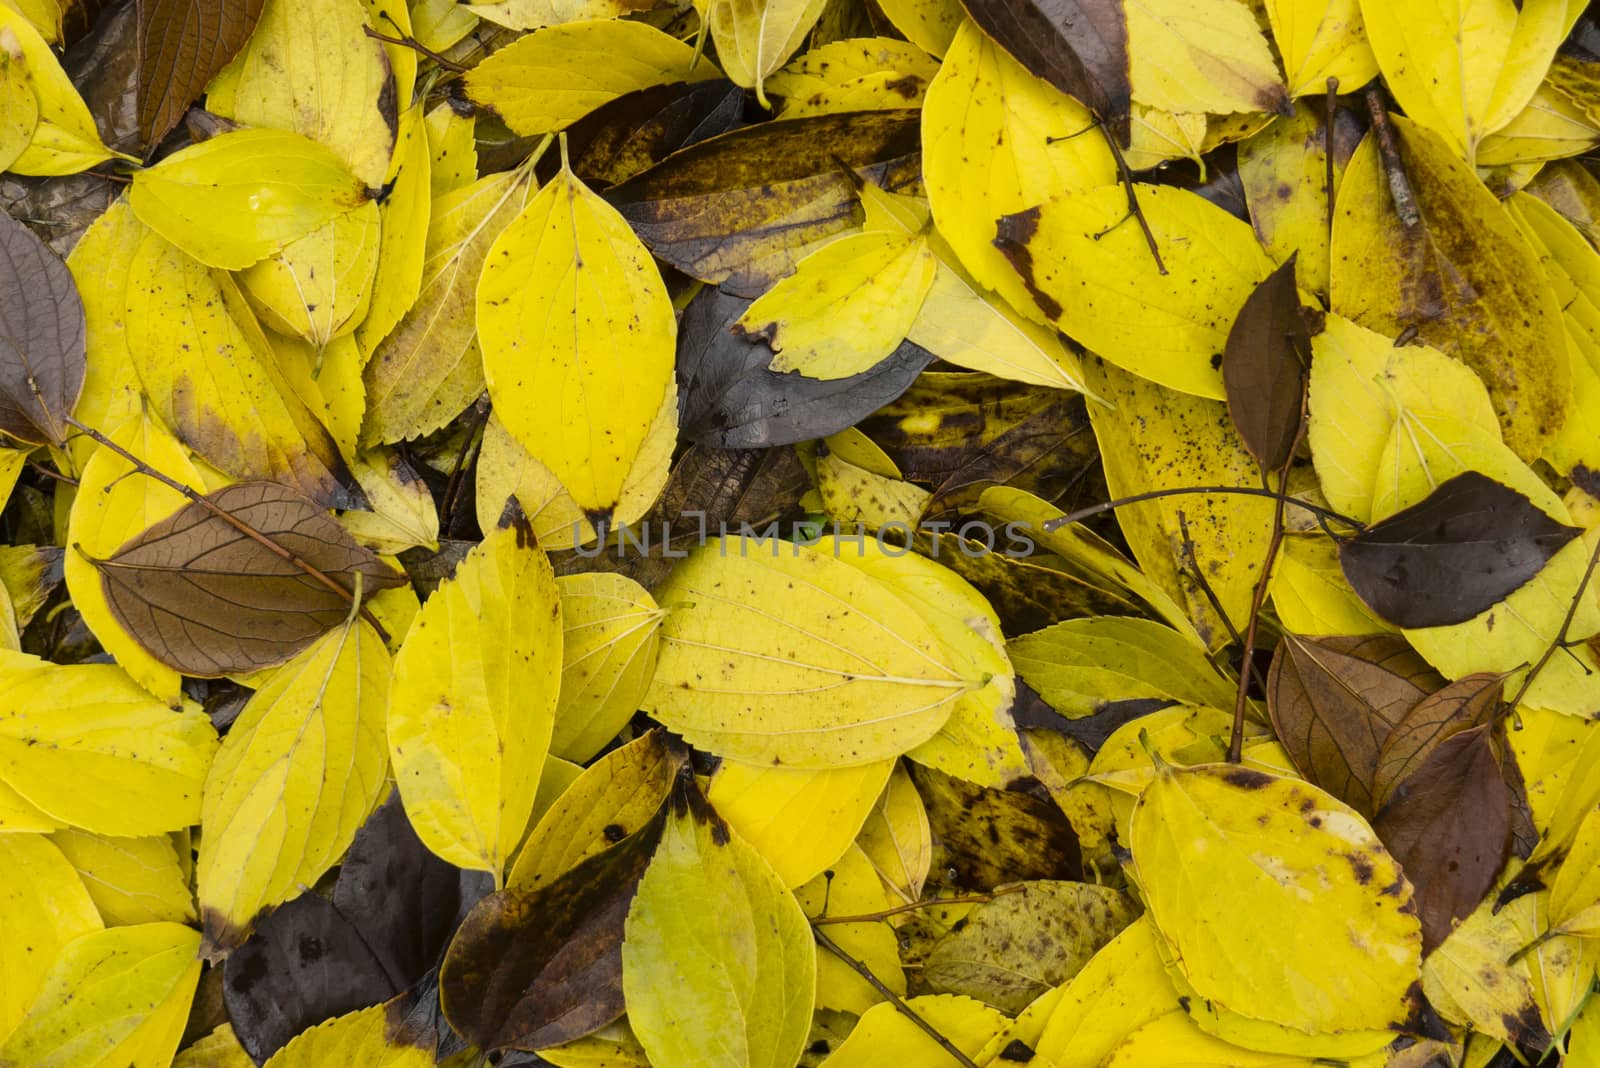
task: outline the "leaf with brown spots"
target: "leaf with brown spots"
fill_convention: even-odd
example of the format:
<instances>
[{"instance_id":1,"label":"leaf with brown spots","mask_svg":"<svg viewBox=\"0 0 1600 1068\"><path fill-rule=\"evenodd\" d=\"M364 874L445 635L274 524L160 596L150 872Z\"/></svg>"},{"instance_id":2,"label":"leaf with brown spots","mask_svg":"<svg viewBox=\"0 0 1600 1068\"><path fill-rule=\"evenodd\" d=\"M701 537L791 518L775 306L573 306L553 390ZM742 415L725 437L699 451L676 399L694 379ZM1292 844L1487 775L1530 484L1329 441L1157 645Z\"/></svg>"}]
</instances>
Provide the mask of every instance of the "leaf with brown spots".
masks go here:
<instances>
[{"instance_id":1,"label":"leaf with brown spots","mask_svg":"<svg viewBox=\"0 0 1600 1068\"><path fill-rule=\"evenodd\" d=\"M1075 880L1081 877L1081 862L1076 835L1060 810L1046 800L1042 786L1030 781L1038 796L1018 789L997 790L977 785L919 765L909 767L925 805L935 845L928 887L967 892L987 892L1006 883L1033 880Z\"/></svg>"}]
</instances>

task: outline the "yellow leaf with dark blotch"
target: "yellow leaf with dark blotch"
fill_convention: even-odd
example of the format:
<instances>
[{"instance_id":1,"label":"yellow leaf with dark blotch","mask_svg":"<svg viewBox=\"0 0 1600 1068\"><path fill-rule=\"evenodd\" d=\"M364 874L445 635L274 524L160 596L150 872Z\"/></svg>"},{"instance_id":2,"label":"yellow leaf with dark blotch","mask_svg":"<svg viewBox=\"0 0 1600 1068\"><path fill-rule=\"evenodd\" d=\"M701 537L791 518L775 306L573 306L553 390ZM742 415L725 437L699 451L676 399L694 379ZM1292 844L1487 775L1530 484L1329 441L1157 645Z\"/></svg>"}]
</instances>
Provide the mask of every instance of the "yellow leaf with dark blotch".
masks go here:
<instances>
[{"instance_id":1,"label":"yellow leaf with dark blotch","mask_svg":"<svg viewBox=\"0 0 1600 1068\"><path fill-rule=\"evenodd\" d=\"M378 447L356 457L354 472L372 511L345 511L340 518L342 524L358 542L378 553L401 553L416 546L437 551L439 534L439 515L434 499L424 479L401 453Z\"/></svg>"},{"instance_id":2,"label":"yellow leaf with dark blotch","mask_svg":"<svg viewBox=\"0 0 1600 1068\"><path fill-rule=\"evenodd\" d=\"M765 79L780 68L798 50L825 8L825 0L707 0L710 37L730 80L744 88L753 89L762 106L768 106L764 83Z\"/></svg>"},{"instance_id":3,"label":"yellow leaf with dark blotch","mask_svg":"<svg viewBox=\"0 0 1600 1068\"><path fill-rule=\"evenodd\" d=\"M0 48L13 59L13 68L21 71L35 100L36 124L26 147L7 169L21 175L57 176L79 173L117 154L102 143L95 121L45 38L13 4L0 3Z\"/></svg>"},{"instance_id":4,"label":"yellow leaf with dark blotch","mask_svg":"<svg viewBox=\"0 0 1600 1068\"><path fill-rule=\"evenodd\" d=\"M630 1024L655 1068L748 1068L755 1065L786 1065L798 1060L806 1042L813 1009L817 948L799 903L763 859L715 814L691 780L674 792L664 833L629 909L622 951L622 981Z\"/></svg>"},{"instance_id":5,"label":"yellow leaf with dark blotch","mask_svg":"<svg viewBox=\"0 0 1600 1068\"><path fill-rule=\"evenodd\" d=\"M78 936L103 928L102 919L78 874L56 846L44 835L27 833L0 833L0 862L9 876L0 884L0 920L8 934L0 943L0 1044L12 1032L23 1017L63 948Z\"/></svg>"},{"instance_id":6,"label":"yellow leaf with dark blotch","mask_svg":"<svg viewBox=\"0 0 1600 1068\"><path fill-rule=\"evenodd\" d=\"M1241 0L1134 0L1126 5L1129 65L1133 100L1171 112L1233 113L1282 110L1289 100L1271 50L1249 6Z\"/></svg>"},{"instance_id":7,"label":"yellow leaf with dark blotch","mask_svg":"<svg viewBox=\"0 0 1600 1068\"><path fill-rule=\"evenodd\" d=\"M1368 137L1351 160L1339 191L1332 241L1331 309L1367 327L1394 337L1409 329L1422 341L1467 364L1487 386L1507 442L1523 459L1534 459L1564 422L1570 394L1570 376L1558 305L1539 265L1537 255L1468 165L1458 160L1440 136L1398 115L1393 121L1420 217L1417 226L1402 226L1382 171L1375 137Z\"/></svg>"},{"instance_id":8,"label":"yellow leaf with dark blotch","mask_svg":"<svg viewBox=\"0 0 1600 1068\"><path fill-rule=\"evenodd\" d=\"M1096 953L1070 981L1046 1021L1035 1048L1036 1055L1055 1068L1097 1068L1134 1031L1157 1018L1180 1008L1177 994L1167 976L1157 944L1159 936L1147 914L1135 920Z\"/></svg>"},{"instance_id":9,"label":"yellow leaf with dark blotch","mask_svg":"<svg viewBox=\"0 0 1600 1068\"><path fill-rule=\"evenodd\" d=\"M1023 315L1040 319L1039 311L994 243L997 219L1027 209L1059 193L1087 190L1116 181L1115 164L1103 138L1093 135L1078 137L1094 120L1084 106L1031 74L969 21L960 28L936 77L930 85L921 115L925 182L934 220L963 266L980 286L995 291Z\"/></svg>"},{"instance_id":10,"label":"yellow leaf with dark blotch","mask_svg":"<svg viewBox=\"0 0 1600 1068\"><path fill-rule=\"evenodd\" d=\"M704 57L697 61L694 48L641 21L612 19L592 19L538 29L502 49L470 71L464 80L469 98L494 110L516 134L531 136L559 131L610 100L639 89L675 82L707 80L721 76L716 66Z\"/></svg>"},{"instance_id":11,"label":"yellow leaf with dark blotch","mask_svg":"<svg viewBox=\"0 0 1600 1068\"><path fill-rule=\"evenodd\" d=\"M154 166L135 173L128 201L141 221L205 265L231 270L243 270L366 201L366 187L333 151L294 132L263 129L248 129L224 133L170 155ZM217 226L219 218L230 221L227 227Z\"/></svg>"},{"instance_id":12,"label":"yellow leaf with dark blotch","mask_svg":"<svg viewBox=\"0 0 1600 1068\"><path fill-rule=\"evenodd\" d=\"M1361 0L1360 6L1368 40L1391 92L1411 120L1441 136L1456 156L1471 163L1483 137L1508 123L1533 96L1570 25L1567 0L1541 0L1515 5L1507 0L1466 0L1414 9L1374 0Z\"/></svg>"},{"instance_id":13,"label":"yellow leaf with dark blotch","mask_svg":"<svg viewBox=\"0 0 1600 1068\"><path fill-rule=\"evenodd\" d=\"M196 872L208 957L222 956L242 943L259 916L313 885L342 857L381 795L387 772L384 721L391 665L389 654L374 630L356 616L273 673L251 697L225 737L207 779L201 822L205 828Z\"/></svg>"},{"instance_id":14,"label":"yellow leaf with dark blotch","mask_svg":"<svg viewBox=\"0 0 1600 1068\"><path fill-rule=\"evenodd\" d=\"M689 754L661 731L653 731L608 753L584 770L538 820L526 839L506 884L515 889L532 889L551 882L580 863L643 828L665 802Z\"/></svg>"},{"instance_id":15,"label":"yellow leaf with dark blotch","mask_svg":"<svg viewBox=\"0 0 1600 1068\"><path fill-rule=\"evenodd\" d=\"M1291 97L1327 94L1327 80L1333 77L1346 92L1352 91L1370 81L1378 72L1378 64L1365 35L1359 0L1265 0L1264 7L1287 74L1288 91Z\"/></svg>"},{"instance_id":16,"label":"yellow leaf with dark blotch","mask_svg":"<svg viewBox=\"0 0 1600 1068\"><path fill-rule=\"evenodd\" d=\"M867 1010L843 1043L821 1064L826 1068L878 1068L885 1065L916 1065L920 1068L958 1068L959 1062L893 1005L884 1003ZM969 1058L976 1057L1005 1031L1011 1021L999 1011L971 998L948 994L915 996L904 1004Z\"/></svg>"},{"instance_id":17,"label":"yellow leaf with dark blotch","mask_svg":"<svg viewBox=\"0 0 1600 1068\"><path fill-rule=\"evenodd\" d=\"M899 110L861 114L813 116L739 129L691 146L606 194L657 257L695 278L744 297L756 297L789 272L803 256L838 234L857 228L860 218L854 182L841 170L841 163L864 179L891 190L906 189L921 180L916 110Z\"/></svg>"},{"instance_id":18,"label":"yellow leaf with dark blotch","mask_svg":"<svg viewBox=\"0 0 1600 1068\"><path fill-rule=\"evenodd\" d=\"M70 828L54 832L49 838L77 871L96 907L109 925L118 926L156 922L193 923L197 917L186 864L181 864L173 836L117 837L93 834Z\"/></svg>"},{"instance_id":19,"label":"yellow leaf with dark blotch","mask_svg":"<svg viewBox=\"0 0 1600 1068\"><path fill-rule=\"evenodd\" d=\"M78 1065L117 1065L129 1068L162 1068L171 1064L187 1020L203 964L196 955L200 934L180 924L163 922L107 929L83 935L62 950L23 1022L0 1047L0 1063L52 1068L71 1068Z\"/></svg>"},{"instance_id":20,"label":"yellow leaf with dark blotch","mask_svg":"<svg viewBox=\"0 0 1600 1068\"><path fill-rule=\"evenodd\" d=\"M384 41L383 50L388 60L394 83L394 98L402 112L411 104L415 92L418 68L422 54L405 44ZM362 0L368 24L390 36L397 36L403 40L414 37L409 0Z\"/></svg>"},{"instance_id":21,"label":"yellow leaf with dark blotch","mask_svg":"<svg viewBox=\"0 0 1600 1068\"><path fill-rule=\"evenodd\" d=\"M1272 272L1274 266L1247 225L1191 191L1147 185L1137 186L1141 210L1152 231L1167 273L1160 274L1140 226L1128 216L1128 191L1115 185L1059 197L1001 220L996 243L1047 318L1086 348L1124 369L1179 391L1219 399L1223 396L1219 359L1235 318L1254 288Z\"/></svg>"},{"instance_id":22,"label":"yellow leaf with dark blotch","mask_svg":"<svg viewBox=\"0 0 1600 1068\"><path fill-rule=\"evenodd\" d=\"M1089 412L1105 464L1108 489L1114 498L1156 489L1215 485L1259 488L1259 470L1240 442L1221 403L1173 391L1098 360L1088 360L1084 365L1094 392L1117 406L1113 411L1092 404ZM1234 494L1212 497L1197 494L1171 497L1118 509L1118 520L1135 557L1147 575L1187 609L1207 649L1219 648L1228 638L1227 630L1192 576L1194 568L1203 569L1221 608L1237 626L1245 619L1270 535L1272 502Z\"/></svg>"},{"instance_id":23,"label":"yellow leaf with dark blotch","mask_svg":"<svg viewBox=\"0 0 1600 1068\"><path fill-rule=\"evenodd\" d=\"M765 86L772 95L785 98L780 117L791 118L814 114L890 109L919 105L927 85L939 70L939 63L914 44L883 37L837 40L811 49L768 78Z\"/></svg>"},{"instance_id":24,"label":"yellow leaf with dark blotch","mask_svg":"<svg viewBox=\"0 0 1600 1068\"><path fill-rule=\"evenodd\" d=\"M273 1068L322 1068L338 1064L342 1068L428 1068L435 1063L433 1049L413 1044L406 1032L397 1028L396 1011L404 997L362 1009L332 1019L302 1032L265 1062Z\"/></svg>"},{"instance_id":25,"label":"yellow leaf with dark blotch","mask_svg":"<svg viewBox=\"0 0 1600 1068\"><path fill-rule=\"evenodd\" d=\"M247 125L293 131L332 149L368 188L381 187L395 141L398 100L389 61L382 44L366 35L367 12L362 0L267 0L246 49L212 82L207 95L207 110ZM379 27L392 35L393 26Z\"/></svg>"},{"instance_id":26,"label":"yellow leaf with dark blotch","mask_svg":"<svg viewBox=\"0 0 1600 1068\"><path fill-rule=\"evenodd\" d=\"M1533 922L1535 911L1546 895L1524 895L1500 909L1492 892L1428 958L1423 967L1422 989L1429 1002L1447 1022L1466 1026L1514 1046L1542 1053L1553 1039L1540 1013L1535 994L1537 984L1532 969L1544 963L1537 951L1519 956L1519 952L1540 933Z\"/></svg>"},{"instance_id":27,"label":"yellow leaf with dark blotch","mask_svg":"<svg viewBox=\"0 0 1600 1068\"><path fill-rule=\"evenodd\" d=\"M896 756L935 735L961 696L984 680L964 677L920 613L887 587L845 562L802 545L745 537L724 537L692 554L655 593L667 613L656 674L643 707L695 745L745 762L815 769L861 765Z\"/></svg>"},{"instance_id":28,"label":"yellow leaf with dark blotch","mask_svg":"<svg viewBox=\"0 0 1600 1068\"><path fill-rule=\"evenodd\" d=\"M1409 1031L1410 991L1420 976L1421 937L1409 883L1366 823L1353 810L1311 785L1242 767L1214 764L1180 769L1162 761L1134 807L1129 844L1137 877L1153 920L1180 974L1200 996L1238 1014L1311 1033L1384 1030Z\"/></svg>"},{"instance_id":29,"label":"yellow leaf with dark blotch","mask_svg":"<svg viewBox=\"0 0 1600 1068\"><path fill-rule=\"evenodd\" d=\"M388 746L407 813L423 842L435 853L458 866L491 872L498 883L528 824L552 730L560 676L562 616L554 575L543 551L531 542L525 525L515 524L492 531L425 603L395 660L388 715Z\"/></svg>"},{"instance_id":30,"label":"yellow leaf with dark blotch","mask_svg":"<svg viewBox=\"0 0 1600 1068\"><path fill-rule=\"evenodd\" d=\"M363 438L385 444L420 437L449 423L484 391L484 371L473 308L478 281L491 245L522 208L529 189L529 176L523 171L491 175L440 196L431 204L419 292L414 302L369 357L363 374L368 398Z\"/></svg>"},{"instance_id":31,"label":"yellow leaf with dark blotch","mask_svg":"<svg viewBox=\"0 0 1600 1068\"><path fill-rule=\"evenodd\" d=\"M217 746L216 732L207 717L192 707L176 712L151 697L119 668L112 665L53 665L23 654L0 652L0 780L28 801L64 824L105 835L148 836L187 827L199 822L203 782ZM86 780L99 784L96 790L83 789Z\"/></svg>"},{"instance_id":32,"label":"yellow leaf with dark blotch","mask_svg":"<svg viewBox=\"0 0 1600 1068\"><path fill-rule=\"evenodd\" d=\"M374 292L374 277L379 262L380 210L372 201L339 216L241 273L240 284L267 326L280 333L296 335L321 348L335 337L350 333L365 316Z\"/></svg>"},{"instance_id":33,"label":"yellow leaf with dark blotch","mask_svg":"<svg viewBox=\"0 0 1600 1068\"><path fill-rule=\"evenodd\" d=\"M662 612L642 585L620 574L596 573L558 577L557 583L562 605L564 631L562 681L550 750L561 757L581 762L589 760L609 743L635 714L654 672Z\"/></svg>"},{"instance_id":34,"label":"yellow leaf with dark blotch","mask_svg":"<svg viewBox=\"0 0 1600 1068\"><path fill-rule=\"evenodd\" d=\"M647 250L616 210L563 168L503 231L489 251L475 299L486 382L501 421L522 446L554 474L593 522L609 521L674 374L676 319L662 279ZM549 329L551 321L572 322L572 329Z\"/></svg>"},{"instance_id":35,"label":"yellow leaf with dark blotch","mask_svg":"<svg viewBox=\"0 0 1600 1068\"><path fill-rule=\"evenodd\" d=\"M923 964L922 981L935 992L967 995L1013 1015L1050 989L1070 979L1135 916L1133 901L1114 889L1089 884L1042 880L1020 884L972 911L963 926L940 941Z\"/></svg>"},{"instance_id":36,"label":"yellow leaf with dark blotch","mask_svg":"<svg viewBox=\"0 0 1600 1068\"><path fill-rule=\"evenodd\" d=\"M39 110L20 48L13 51L0 41L0 171L8 170L29 146L38 124Z\"/></svg>"},{"instance_id":37,"label":"yellow leaf with dark blotch","mask_svg":"<svg viewBox=\"0 0 1600 1068\"><path fill-rule=\"evenodd\" d=\"M847 768L809 770L753 765L725 759L711 777L706 796L716 810L751 847L762 856L787 887L799 887L823 872L849 848L883 790L894 763L889 760Z\"/></svg>"},{"instance_id":38,"label":"yellow leaf with dark blotch","mask_svg":"<svg viewBox=\"0 0 1600 1068\"><path fill-rule=\"evenodd\" d=\"M273 483L245 481L207 495L133 537L109 558L95 561L113 616L153 657L185 674L212 677L282 664L347 617L358 576L368 596L406 581L353 541L327 512L293 491Z\"/></svg>"},{"instance_id":39,"label":"yellow leaf with dark blotch","mask_svg":"<svg viewBox=\"0 0 1600 1068\"><path fill-rule=\"evenodd\" d=\"M896 903L861 847L852 844L822 872L794 892L809 919L871 915L892 908ZM826 933L841 949L863 964L894 993L903 997L906 991L906 975L901 962L897 932L890 924L869 920L864 922L826 924ZM829 951L817 956L817 1008L862 1014L883 999L881 994L850 966Z\"/></svg>"},{"instance_id":40,"label":"yellow leaf with dark blotch","mask_svg":"<svg viewBox=\"0 0 1600 1068\"><path fill-rule=\"evenodd\" d=\"M377 207L380 219L380 243L369 306L354 331L365 362L400 323L419 299L426 266L432 207L432 155L424 117L423 102L401 111L394 153L384 180L390 195Z\"/></svg>"}]
</instances>

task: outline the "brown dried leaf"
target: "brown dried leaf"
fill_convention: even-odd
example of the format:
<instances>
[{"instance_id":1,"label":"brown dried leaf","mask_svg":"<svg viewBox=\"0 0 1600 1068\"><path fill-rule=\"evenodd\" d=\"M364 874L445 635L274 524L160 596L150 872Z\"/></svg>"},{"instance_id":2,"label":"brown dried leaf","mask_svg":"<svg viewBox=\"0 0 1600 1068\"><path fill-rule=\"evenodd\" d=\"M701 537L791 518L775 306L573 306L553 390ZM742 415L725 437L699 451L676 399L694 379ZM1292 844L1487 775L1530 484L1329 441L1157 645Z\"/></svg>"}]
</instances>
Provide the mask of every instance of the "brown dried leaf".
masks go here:
<instances>
[{"instance_id":1,"label":"brown dried leaf","mask_svg":"<svg viewBox=\"0 0 1600 1068\"><path fill-rule=\"evenodd\" d=\"M28 228L8 214L0 213L0 431L29 444L63 443L67 421L82 389L86 366L84 309L69 270Z\"/></svg>"},{"instance_id":2,"label":"brown dried leaf","mask_svg":"<svg viewBox=\"0 0 1600 1068\"><path fill-rule=\"evenodd\" d=\"M1221 369L1229 414L1246 448L1267 471L1279 471L1291 458L1303 420L1306 388L1311 356L1309 339L1320 330L1320 316L1301 306L1296 284L1296 253L1292 255L1255 288L1237 315L1224 348Z\"/></svg>"},{"instance_id":3,"label":"brown dried leaf","mask_svg":"<svg viewBox=\"0 0 1600 1068\"><path fill-rule=\"evenodd\" d=\"M108 602L119 623L154 657L188 676L217 676L254 670L284 662L348 616L351 601L217 513L221 511L346 590L354 590L356 574L362 575L366 595L405 581L355 542L327 511L290 489L270 482L242 482L206 495L209 506L195 501L130 540L107 560L97 562Z\"/></svg>"},{"instance_id":4,"label":"brown dried leaf","mask_svg":"<svg viewBox=\"0 0 1600 1068\"><path fill-rule=\"evenodd\" d=\"M176 124L209 83L249 40L263 9L265 0L208 0L202 4L187 0L137 0L139 70L138 85L139 132L146 145L153 148Z\"/></svg>"},{"instance_id":5,"label":"brown dried leaf","mask_svg":"<svg viewBox=\"0 0 1600 1068\"><path fill-rule=\"evenodd\" d=\"M1456 733L1488 723L1498 705L1505 676L1493 674L1473 674L1454 681L1419 701L1392 730L1381 748L1373 781L1376 808L1382 808L1402 781L1411 776L1438 746Z\"/></svg>"}]
</instances>

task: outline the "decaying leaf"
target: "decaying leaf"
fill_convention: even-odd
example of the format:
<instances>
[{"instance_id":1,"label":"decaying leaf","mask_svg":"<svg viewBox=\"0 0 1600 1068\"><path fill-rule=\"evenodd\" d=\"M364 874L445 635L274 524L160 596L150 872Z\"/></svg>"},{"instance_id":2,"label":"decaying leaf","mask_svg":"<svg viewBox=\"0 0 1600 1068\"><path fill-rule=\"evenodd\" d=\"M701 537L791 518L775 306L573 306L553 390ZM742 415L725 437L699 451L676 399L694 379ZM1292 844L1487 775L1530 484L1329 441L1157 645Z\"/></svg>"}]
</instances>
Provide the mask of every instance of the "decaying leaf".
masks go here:
<instances>
[{"instance_id":1,"label":"decaying leaf","mask_svg":"<svg viewBox=\"0 0 1600 1068\"><path fill-rule=\"evenodd\" d=\"M1296 255L1292 255L1251 293L1230 330L1222 357L1221 369L1229 413L1244 444L1266 471L1277 471L1291 458L1304 418L1307 377L1311 359L1310 336L1320 329L1315 316L1301 306L1295 282Z\"/></svg>"},{"instance_id":2,"label":"decaying leaf","mask_svg":"<svg viewBox=\"0 0 1600 1068\"><path fill-rule=\"evenodd\" d=\"M136 5L138 23L139 117L140 135L145 144L155 146L181 119L184 113L209 83L245 44L261 16L265 0L231 0L205 5L186 4L176 0L141 0Z\"/></svg>"},{"instance_id":3,"label":"decaying leaf","mask_svg":"<svg viewBox=\"0 0 1600 1068\"><path fill-rule=\"evenodd\" d=\"M84 308L65 266L23 224L0 212L0 335L0 431L25 442L62 444L68 421L82 389L85 371Z\"/></svg>"}]
</instances>

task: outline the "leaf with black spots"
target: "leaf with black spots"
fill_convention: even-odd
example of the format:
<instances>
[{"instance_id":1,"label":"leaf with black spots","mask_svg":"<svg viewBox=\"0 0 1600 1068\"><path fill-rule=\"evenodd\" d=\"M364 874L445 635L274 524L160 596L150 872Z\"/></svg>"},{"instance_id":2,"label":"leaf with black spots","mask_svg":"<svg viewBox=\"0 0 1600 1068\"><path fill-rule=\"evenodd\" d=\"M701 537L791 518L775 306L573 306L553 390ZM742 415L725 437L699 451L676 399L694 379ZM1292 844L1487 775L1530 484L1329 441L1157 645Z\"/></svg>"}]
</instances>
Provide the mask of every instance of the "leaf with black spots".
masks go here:
<instances>
[{"instance_id":1,"label":"leaf with black spots","mask_svg":"<svg viewBox=\"0 0 1600 1068\"><path fill-rule=\"evenodd\" d=\"M107 560L97 561L108 603L117 620L152 656L186 675L214 677L283 663L348 616L358 575L366 596L405 581L349 536L330 514L294 491L270 482L242 482L217 490L132 538Z\"/></svg>"},{"instance_id":2,"label":"leaf with black spots","mask_svg":"<svg viewBox=\"0 0 1600 1068\"><path fill-rule=\"evenodd\" d=\"M736 128L742 125L745 93L724 79L662 85L630 92L598 108L566 130L572 170L586 183L596 188L614 186L643 173L677 151ZM540 179L546 179L556 171L554 160L540 168Z\"/></svg>"},{"instance_id":3,"label":"leaf with black spots","mask_svg":"<svg viewBox=\"0 0 1600 1068\"><path fill-rule=\"evenodd\" d=\"M1246 448L1267 471L1280 470L1291 457L1302 427L1308 374L1311 358L1310 337L1321 330L1319 313L1301 306L1295 276L1296 254L1292 255L1260 283L1246 300L1232 326L1223 353L1221 369L1229 414Z\"/></svg>"},{"instance_id":4,"label":"leaf with black spots","mask_svg":"<svg viewBox=\"0 0 1600 1068\"><path fill-rule=\"evenodd\" d=\"M677 371L682 435L692 441L725 449L774 447L824 437L844 429L902 394L934 357L924 349L906 341L874 368L840 380L818 380L797 373L781 374L767 368L775 353L764 341L731 333L730 329L751 302L710 287L690 302L679 326Z\"/></svg>"},{"instance_id":5,"label":"leaf with black spots","mask_svg":"<svg viewBox=\"0 0 1600 1068\"><path fill-rule=\"evenodd\" d=\"M265 0L210 0L201 4L188 0L136 0L139 62L138 87L138 124L143 143L153 148L175 125L212 80L247 43L263 10Z\"/></svg>"},{"instance_id":6,"label":"leaf with black spots","mask_svg":"<svg viewBox=\"0 0 1600 1068\"><path fill-rule=\"evenodd\" d=\"M28 444L62 444L66 439L67 422L82 390L86 367L84 308L68 268L28 228L8 214L0 213L0 431Z\"/></svg>"},{"instance_id":7,"label":"leaf with black spots","mask_svg":"<svg viewBox=\"0 0 1600 1068\"><path fill-rule=\"evenodd\" d=\"M1503 600L1539 573L1545 563L1582 531L1554 520L1522 494L1475 471L1467 471L1439 485L1421 501L1373 525L1339 545L1341 569L1353 589L1378 616L1402 628L1424 628L1464 623Z\"/></svg>"},{"instance_id":8,"label":"leaf with black spots","mask_svg":"<svg viewBox=\"0 0 1600 1068\"><path fill-rule=\"evenodd\" d=\"M930 884L963 891L987 892L1005 883L1042 879L1075 881L1082 876L1077 836L1061 811L1052 804L1028 792L983 787L913 763L909 768L924 802L935 843Z\"/></svg>"}]
</instances>

